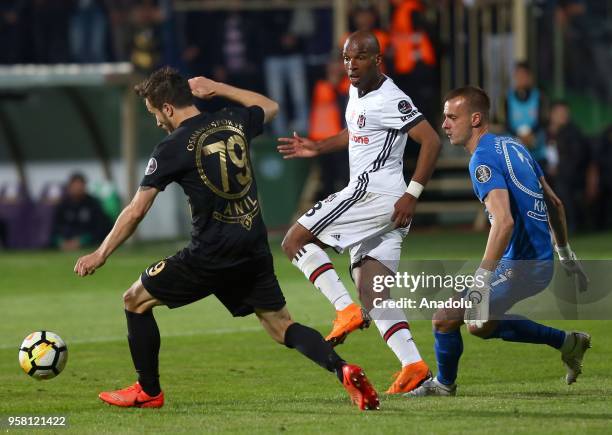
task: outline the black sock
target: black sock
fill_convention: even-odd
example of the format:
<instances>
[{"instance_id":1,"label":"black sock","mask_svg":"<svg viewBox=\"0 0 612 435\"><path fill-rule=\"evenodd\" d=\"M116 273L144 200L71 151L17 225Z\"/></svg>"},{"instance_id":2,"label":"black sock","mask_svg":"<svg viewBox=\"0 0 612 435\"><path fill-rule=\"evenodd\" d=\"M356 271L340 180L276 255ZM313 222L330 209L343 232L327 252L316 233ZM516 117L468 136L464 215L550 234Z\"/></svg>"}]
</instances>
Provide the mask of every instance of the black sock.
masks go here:
<instances>
[{"instance_id":1,"label":"black sock","mask_svg":"<svg viewBox=\"0 0 612 435\"><path fill-rule=\"evenodd\" d=\"M290 348L294 348L301 353L322 367L331 372L335 372L341 382L343 381L342 367L347 363L333 350L331 345L323 339L320 333L313 329L298 323L293 323L287 329L285 333L285 345Z\"/></svg>"},{"instance_id":2,"label":"black sock","mask_svg":"<svg viewBox=\"0 0 612 435\"><path fill-rule=\"evenodd\" d=\"M156 396L162 391L159 383L158 362L158 358L160 346L160 336L157 324L151 310L141 314L132 312L126 310L129 347L134 365L138 374L138 380L143 390L150 396Z\"/></svg>"}]
</instances>

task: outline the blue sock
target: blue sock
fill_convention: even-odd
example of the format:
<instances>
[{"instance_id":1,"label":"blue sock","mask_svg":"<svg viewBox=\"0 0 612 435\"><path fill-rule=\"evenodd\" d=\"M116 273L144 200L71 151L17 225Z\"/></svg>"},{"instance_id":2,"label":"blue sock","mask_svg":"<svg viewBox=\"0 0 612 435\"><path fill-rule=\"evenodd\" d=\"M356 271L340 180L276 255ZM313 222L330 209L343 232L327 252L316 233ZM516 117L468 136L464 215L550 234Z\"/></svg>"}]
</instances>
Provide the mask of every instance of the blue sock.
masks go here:
<instances>
[{"instance_id":1,"label":"blue sock","mask_svg":"<svg viewBox=\"0 0 612 435\"><path fill-rule=\"evenodd\" d=\"M516 342L540 344L546 344L557 349L560 349L565 339L565 332L561 330L540 324L521 316L515 315L506 315L504 319L499 321L499 325L492 335L486 338L500 338L505 341Z\"/></svg>"},{"instance_id":2,"label":"blue sock","mask_svg":"<svg viewBox=\"0 0 612 435\"><path fill-rule=\"evenodd\" d=\"M434 345L438 368L437 380L444 385L450 385L454 384L457 377L458 367L459 360L463 351L463 343L459 327L457 330L446 333L434 331L435 340Z\"/></svg>"}]
</instances>

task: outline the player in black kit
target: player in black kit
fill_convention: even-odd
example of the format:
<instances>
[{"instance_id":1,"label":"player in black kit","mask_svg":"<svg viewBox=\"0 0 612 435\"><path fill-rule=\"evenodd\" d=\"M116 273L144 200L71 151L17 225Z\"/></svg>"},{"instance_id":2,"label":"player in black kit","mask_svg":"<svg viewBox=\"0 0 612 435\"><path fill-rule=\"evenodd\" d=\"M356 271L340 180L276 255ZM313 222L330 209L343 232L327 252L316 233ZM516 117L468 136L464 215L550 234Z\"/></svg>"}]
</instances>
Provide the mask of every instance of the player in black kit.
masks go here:
<instances>
[{"instance_id":1,"label":"player in black kit","mask_svg":"<svg viewBox=\"0 0 612 435\"><path fill-rule=\"evenodd\" d=\"M377 394L360 367L345 363L317 331L292 321L275 275L265 225L262 219L249 153L250 140L262 132L263 124L274 118L278 110L278 104L262 95L200 77L186 80L173 69L166 67L155 72L135 89L160 127L168 132L168 136L156 146L149 161L139 189L129 205L122 211L110 233L96 251L77 260L74 270L80 276L92 275L120 245L129 237L146 214L159 192L172 182L178 183L186 194L191 209L193 230L190 244L181 251L150 266L123 295L128 331L129 347L138 376L138 382L122 390L101 393L99 397L109 404L125 407L162 407L164 396L159 383L158 366L160 335L152 310L155 306L164 305L175 309L214 294L234 316L245 316L255 312L263 327L274 340L296 350L326 369L336 373L354 402L362 409L379 409ZM213 113L201 113L194 104L193 96L204 99L220 96L238 103L243 107L228 107Z\"/></svg>"}]
</instances>

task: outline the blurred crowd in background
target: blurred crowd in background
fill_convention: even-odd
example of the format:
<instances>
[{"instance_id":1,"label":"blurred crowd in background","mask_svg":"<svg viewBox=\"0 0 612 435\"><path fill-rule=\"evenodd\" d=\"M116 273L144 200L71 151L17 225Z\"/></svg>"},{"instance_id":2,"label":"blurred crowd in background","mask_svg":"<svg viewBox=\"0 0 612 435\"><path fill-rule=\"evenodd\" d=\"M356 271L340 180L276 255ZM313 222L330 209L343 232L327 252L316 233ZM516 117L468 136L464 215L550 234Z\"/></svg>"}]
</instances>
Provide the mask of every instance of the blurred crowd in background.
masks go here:
<instances>
[{"instance_id":1,"label":"blurred crowd in background","mask_svg":"<svg viewBox=\"0 0 612 435\"><path fill-rule=\"evenodd\" d=\"M175 7L179 2L168 0L2 0L0 4L0 64L32 63L43 64L68 63L131 62L139 72L147 73L162 65L173 65L187 76L200 75L264 93L279 102L282 109L268 133L274 136L285 136L294 130L318 140L334 134L344 126L344 111L349 85L344 72L340 53L346 34L335 41L332 8L308 8L247 10L226 5L220 10ZM612 228L612 201L607 200L612 192L612 121L606 130L587 136L573 119L569 103L552 96L551 52L553 28L562 28L564 42L565 86L580 91L589 90L608 103L612 103L612 31L610 2L591 0L528 0L536 17L538 46L537 59L515 65L510 89L504 90L504 109L495 115L496 129L519 137L530 149L565 202L571 230ZM440 118L440 56L448 49L440 38L440 10L448 7L452 0L389 0L389 14L382 19L379 2L349 1L348 31L369 30L375 33L380 43L384 59L383 69L415 102L432 124L438 125ZM321 157L321 186L318 196L322 197L343 187L349 178L346 152ZM467 8L478 0L462 0Z\"/></svg>"}]
</instances>

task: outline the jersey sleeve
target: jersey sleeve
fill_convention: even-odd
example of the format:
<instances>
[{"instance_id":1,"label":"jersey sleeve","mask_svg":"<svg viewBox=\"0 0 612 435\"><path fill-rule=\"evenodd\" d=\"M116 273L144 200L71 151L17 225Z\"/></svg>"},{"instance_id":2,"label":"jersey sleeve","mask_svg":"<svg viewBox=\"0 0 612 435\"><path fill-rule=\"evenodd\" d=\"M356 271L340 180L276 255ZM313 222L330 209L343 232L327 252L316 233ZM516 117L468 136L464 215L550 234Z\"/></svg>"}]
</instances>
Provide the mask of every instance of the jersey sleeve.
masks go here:
<instances>
[{"instance_id":1,"label":"jersey sleeve","mask_svg":"<svg viewBox=\"0 0 612 435\"><path fill-rule=\"evenodd\" d=\"M248 140L250 140L255 137L262 133L263 129L264 121L265 114L263 109L259 106L251 106L246 109L246 115L247 119L246 126L246 132Z\"/></svg>"},{"instance_id":2,"label":"jersey sleeve","mask_svg":"<svg viewBox=\"0 0 612 435\"><path fill-rule=\"evenodd\" d=\"M172 142L162 142L154 150L148 162L145 170L145 174L139 186L147 186L156 188L162 192L167 185L176 180L181 172L180 158L178 154L178 148L172 146Z\"/></svg>"},{"instance_id":3,"label":"jersey sleeve","mask_svg":"<svg viewBox=\"0 0 612 435\"><path fill-rule=\"evenodd\" d=\"M503 170L496 155L489 155L477 152L473 156L469 163L470 174L474 190L479 200L483 202L489 192L495 189L508 189Z\"/></svg>"},{"instance_id":4,"label":"jersey sleeve","mask_svg":"<svg viewBox=\"0 0 612 435\"><path fill-rule=\"evenodd\" d=\"M409 131L413 127L420 122L425 119L409 97L404 94L399 93L392 95L389 99L384 101L381 113L381 122L384 128L399 130L405 133Z\"/></svg>"}]
</instances>

